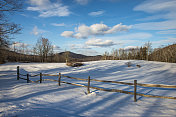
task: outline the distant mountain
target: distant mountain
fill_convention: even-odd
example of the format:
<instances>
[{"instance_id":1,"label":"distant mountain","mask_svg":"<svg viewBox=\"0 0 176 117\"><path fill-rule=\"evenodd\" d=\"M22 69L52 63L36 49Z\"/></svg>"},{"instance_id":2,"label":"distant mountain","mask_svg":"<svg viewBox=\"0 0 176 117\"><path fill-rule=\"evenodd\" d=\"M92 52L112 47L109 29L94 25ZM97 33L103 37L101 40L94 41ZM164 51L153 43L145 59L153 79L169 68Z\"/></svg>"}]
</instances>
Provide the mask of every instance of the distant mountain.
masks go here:
<instances>
[{"instance_id":1,"label":"distant mountain","mask_svg":"<svg viewBox=\"0 0 176 117\"><path fill-rule=\"evenodd\" d=\"M90 61L95 60L99 60L103 57L101 55L93 56L88 56L80 54L75 53L69 51L63 52L56 54L63 57L67 56L65 55L68 54L69 58L73 61Z\"/></svg>"},{"instance_id":2,"label":"distant mountain","mask_svg":"<svg viewBox=\"0 0 176 117\"><path fill-rule=\"evenodd\" d=\"M64 56L68 53L70 58L83 59L88 57L88 56L80 54L72 53L74 52L66 51L68 52L64 52L58 53L59 55Z\"/></svg>"}]
</instances>

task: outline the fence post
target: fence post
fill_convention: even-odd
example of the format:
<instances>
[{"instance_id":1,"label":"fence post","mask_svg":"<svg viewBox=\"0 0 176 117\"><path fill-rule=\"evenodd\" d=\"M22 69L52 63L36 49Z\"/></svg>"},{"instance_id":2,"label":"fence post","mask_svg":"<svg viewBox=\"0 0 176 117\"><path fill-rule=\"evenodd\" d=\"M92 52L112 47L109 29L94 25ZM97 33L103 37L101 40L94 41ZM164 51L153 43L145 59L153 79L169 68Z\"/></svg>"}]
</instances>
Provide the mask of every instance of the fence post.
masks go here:
<instances>
[{"instance_id":1,"label":"fence post","mask_svg":"<svg viewBox=\"0 0 176 117\"><path fill-rule=\"evenodd\" d=\"M89 95L90 91L90 76L88 76L88 81L87 92Z\"/></svg>"},{"instance_id":2,"label":"fence post","mask_svg":"<svg viewBox=\"0 0 176 117\"><path fill-rule=\"evenodd\" d=\"M17 66L17 80L19 80L19 66Z\"/></svg>"},{"instance_id":3,"label":"fence post","mask_svg":"<svg viewBox=\"0 0 176 117\"><path fill-rule=\"evenodd\" d=\"M27 83L29 83L29 74L27 74Z\"/></svg>"},{"instance_id":4,"label":"fence post","mask_svg":"<svg viewBox=\"0 0 176 117\"><path fill-rule=\"evenodd\" d=\"M61 73L59 73L58 81L58 85L61 86Z\"/></svg>"},{"instance_id":5,"label":"fence post","mask_svg":"<svg viewBox=\"0 0 176 117\"><path fill-rule=\"evenodd\" d=\"M40 73L40 83L42 83L42 73Z\"/></svg>"},{"instance_id":6,"label":"fence post","mask_svg":"<svg viewBox=\"0 0 176 117\"><path fill-rule=\"evenodd\" d=\"M137 80L134 80L134 102L137 102L136 94L137 88Z\"/></svg>"}]
</instances>

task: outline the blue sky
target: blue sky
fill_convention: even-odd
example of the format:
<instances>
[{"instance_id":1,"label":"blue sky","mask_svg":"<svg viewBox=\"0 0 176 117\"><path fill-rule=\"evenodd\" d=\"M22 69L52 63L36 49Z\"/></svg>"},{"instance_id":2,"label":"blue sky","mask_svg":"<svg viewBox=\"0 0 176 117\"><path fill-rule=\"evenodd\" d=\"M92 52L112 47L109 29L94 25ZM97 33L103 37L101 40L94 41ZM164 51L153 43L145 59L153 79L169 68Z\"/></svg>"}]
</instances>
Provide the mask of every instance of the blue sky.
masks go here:
<instances>
[{"instance_id":1,"label":"blue sky","mask_svg":"<svg viewBox=\"0 0 176 117\"><path fill-rule=\"evenodd\" d=\"M126 48L140 46L144 45L145 43L149 41L152 43L152 47L156 48L162 45L166 45L176 43L176 0L29 0L24 2L24 12L19 12L12 16L11 20L23 27L21 34L15 36L14 41L27 44L33 46L41 36L49 39L55 47L55 51L59 52L67 50L82 54L89 55L97 55L102 54L106 51L111 52L112 49Z\"/></svg>"}]
</instances>

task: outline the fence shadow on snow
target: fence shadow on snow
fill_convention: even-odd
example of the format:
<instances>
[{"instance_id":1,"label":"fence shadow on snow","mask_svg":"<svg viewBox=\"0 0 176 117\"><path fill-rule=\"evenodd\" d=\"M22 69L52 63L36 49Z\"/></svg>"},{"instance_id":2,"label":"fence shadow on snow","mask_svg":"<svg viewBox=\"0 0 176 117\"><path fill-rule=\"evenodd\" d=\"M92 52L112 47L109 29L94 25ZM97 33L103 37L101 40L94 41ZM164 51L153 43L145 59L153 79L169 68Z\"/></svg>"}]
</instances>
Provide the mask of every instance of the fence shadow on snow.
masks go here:
<instances>
[{"instance_id":1,"label":"fence shadow on snow","mask_svg":"<svg viewBox=\"0 0 176 117\"><path fill-rule=\"evenodd\" d=\"M21 74L19 68L19 66L17 66L17 80L21 79L26 80L27 80L27 83L31 83L29 82L36 83L42 83L44 81L51 81L58 82L58 84L60 87L62 82L63 83L77 86L86 87L87 87L87 91L88 95L90 92L90 88L102 91L113 92L125 93L126 94L134 95L134 102L138 101L137 100L137 95L145 97L161 98L168 99L176 99L176 97L163 96L155 95L150 95L139 93L137 93L137 86L146 87L155 87L167 89L176 89L176 85L169 85L153 84L145 84L137 83L137 80L133 80L135 81L132 83L123 82L115 81L100 80L94 79L90 79L90 76L88 76L88 79L77 78L64 75L61 74L61 73L53 75L54 74L41 74L43 73L33 75L27 74ZM133 91L127 91L116 89L108 89L96 87L91 86L90 83L92 81L108 83L113 83L127 85L133 85L134 87ZM87 82L87 85L84 85L76 83L72 83L64 81L61 80L62 77L72 79L79 80ZM58 77L58 80L50 79L44 79L43 76L53 76ZM41 78L38 80L34 81L30 80L30 77L35 77L38 76ZM27 78L24 78L25 77Z\"/></svg>"}]
</instances>

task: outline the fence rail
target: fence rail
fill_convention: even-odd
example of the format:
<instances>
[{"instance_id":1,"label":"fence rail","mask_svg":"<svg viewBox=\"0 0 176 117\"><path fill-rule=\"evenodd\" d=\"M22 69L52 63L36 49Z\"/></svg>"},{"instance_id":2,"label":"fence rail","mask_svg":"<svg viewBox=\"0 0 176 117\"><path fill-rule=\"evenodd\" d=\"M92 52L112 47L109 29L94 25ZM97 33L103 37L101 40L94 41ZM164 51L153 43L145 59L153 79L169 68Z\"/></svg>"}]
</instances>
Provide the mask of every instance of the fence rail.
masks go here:
<instances>
[{"instance_id":1,"label":"fence rail","mask_svg":"<svg viewBox=\"0 0 176 117\"><path fill-rule=\"evenodd\" d=\"M28 75L22 74L18 74L22 76L26 76Z\"/></svg>"},{"instance_id":2,"label":"fence rail","mask_svg":"<svg viewBox=\"0 0 176 117\"><path fill-rule=\"evenodd\" d=\"M136 103L137 99L137 94L138 96L149 97L157 98L170 99L176 99L176 97L163 96L155 95L148 95L140 93L137 93L137 86L147 87L151 87L166 88L176 88L176 85L170 85L154 84L147 84L137 83L137 80L134 80L134 83L121 82L117 81L98 80L96 79L90 79L90 76L88 76L88 79L77 78L64 75L61 75L61 73L57 74L58 75L52 74L41 74L43 73L33 75L25 74L27 75L23 74L20 74L19 66L17 66L17 80L21 79L26 80L27 80L27 83L31 82L34 83L38 83L38 82L42 83L42 81L51 81L58 82L58 84L60 87L62 82L63 83L77 86L86 87L87 87L87 92L90 93L90 88L102 91L115 92L123 93L127 94L134 95L134 100ZM107 89L103 88L95 87L90 86L90 81L102 82L109 83L114 83L128 85L134 85L134 90L133 92L129 91L127 91L116 89ZM87 81L87 86L85 85L72 83L64 81L61 81L61 77L65 77L71 79L86 81ZM43 79L43 76L57 76L58 78L58 80L50 79ZM36 80L36 81L29 80L29 77L37 77L35 76L40 76L40 80ZM23 78L19 76L21 75L21 76L25 76L28 78Z\"/></svg>"},{"instance_id":3,"label":"fence rail","mask_svg":"<svg viewBox=\"0 0 176 117\"><path fill-rule=\"evenodd\" d=\"M80 80L87 81L89 79L84 79L71 77L69 76L61 75L62 77L66 77L71 79Z\"/></svg>"},{"instance_id":4,"label":"fence rail","mask_svg":"<svg viewBox=\"0 0 176 117\"><path fill-rule=\"evenodd\" d=\"M35 77L40 75L41 74L38 74L34 75L30 75L30 77Z\"/></svg>"},{"instance_id":5,"label":"fence rail","mask_svg":"<svg viewBox=\"0 0 176 117\"><path fill-rule=\"evenodd\" d=\"M112 81L100 80L95 79L91 79L91 81L103 82L110 83L114 83L127 85L134 85L134 83L128 83L124 82Z\"/></svg>"},{"instance_id":6,"label":"fence rail","mask_svg":"<svg viewBox=\"0 0 176 117\"><path fill-rule=\"evenodd\" d=\"M27 80L26 78L19 77L20 79Z\"/></svg>"},{"instance_id":7,"label":"fence rail","mask_svg":"<svg viewBox=\"0 0 176 117\"><path fill-rule=\"evenodd\" d=\"M165 88L176 88L176 85L168 85L154 84L144 84L138 83L137 85L145 87L152 87Z\"/></svg>"}]
</instances>

